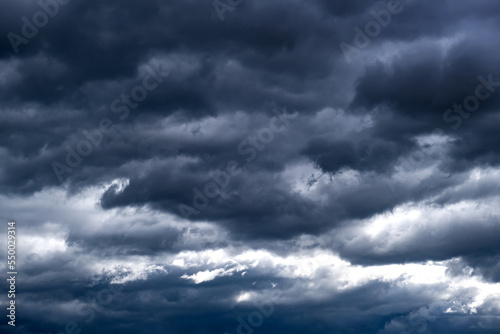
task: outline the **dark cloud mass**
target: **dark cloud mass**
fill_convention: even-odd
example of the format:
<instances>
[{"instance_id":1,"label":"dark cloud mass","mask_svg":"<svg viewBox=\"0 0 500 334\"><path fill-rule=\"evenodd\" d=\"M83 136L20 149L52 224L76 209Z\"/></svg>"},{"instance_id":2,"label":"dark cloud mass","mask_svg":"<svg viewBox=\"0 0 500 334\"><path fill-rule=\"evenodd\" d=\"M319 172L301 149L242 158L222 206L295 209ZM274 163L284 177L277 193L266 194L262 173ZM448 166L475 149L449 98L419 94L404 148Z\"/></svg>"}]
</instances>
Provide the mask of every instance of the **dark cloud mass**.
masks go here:
<instances>
[{"instance_id":1,"label":"dark cloud mass","mask_svg":"<svg viewBox=\"0 0 500 334\"><path fill-rule=\"evenodd\" d=\"M76 0L0 1L0 196L0 215L4 223L15 218L18 230L16 326L9 325L4 314L0 332L21 334L50 333L314 333L499 333L500 289L500 186L500 74L499 1L427 0L348 1L339 0L81 1ZM1 305L6 310L8 286L3 279ZM2 249L7 250L7 238L2 238Z\"/></svg>"}]
</instances>

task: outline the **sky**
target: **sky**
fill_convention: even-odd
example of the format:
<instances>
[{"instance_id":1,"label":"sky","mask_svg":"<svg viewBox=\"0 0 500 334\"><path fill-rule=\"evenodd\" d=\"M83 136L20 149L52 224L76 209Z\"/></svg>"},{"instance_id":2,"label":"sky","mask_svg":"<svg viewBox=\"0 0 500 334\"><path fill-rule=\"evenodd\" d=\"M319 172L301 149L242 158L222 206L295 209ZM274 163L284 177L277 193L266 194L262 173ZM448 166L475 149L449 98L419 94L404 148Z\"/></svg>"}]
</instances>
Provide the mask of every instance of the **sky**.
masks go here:
<instances>
[{"instance_id":1,"label":"sky","mask_svg":"<svg viewBox=\"0 0 500 334\"><path fill-rule=\"evenodd\" d=\"M16 221L16 326L8 325L9 284L2 278L0 304L3 311L0 333L34 334L169 333L197 334L338 333L395 334L428 333L500 333L500 128L499 0L390 0L386 1L350 0L105 0L0 0L0 202L2 277L7 277L7 221Z\"/></svg>"}]
</instances>

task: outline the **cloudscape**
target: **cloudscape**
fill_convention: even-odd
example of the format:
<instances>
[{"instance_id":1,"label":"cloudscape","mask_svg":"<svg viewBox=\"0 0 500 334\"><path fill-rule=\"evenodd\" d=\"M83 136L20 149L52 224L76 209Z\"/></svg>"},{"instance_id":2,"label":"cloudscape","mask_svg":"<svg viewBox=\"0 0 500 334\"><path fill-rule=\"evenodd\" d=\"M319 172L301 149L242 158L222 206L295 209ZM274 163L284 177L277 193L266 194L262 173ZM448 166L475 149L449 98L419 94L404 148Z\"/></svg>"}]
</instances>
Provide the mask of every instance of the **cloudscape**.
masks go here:
<instances>
[{"instance_id":1,"label":"cloudscape","mask_svg":"<svg viewBox=\"0 0 500 334\"><path fill-rule=\"evenodd\" d=\"M375 334L446 333L500 333L500 61L500 1L490 0L301 0L86 0L0 1L0 220L2 333L31 334L169 333L176 334L358 333Z\"/></svg>"}]
</instances>

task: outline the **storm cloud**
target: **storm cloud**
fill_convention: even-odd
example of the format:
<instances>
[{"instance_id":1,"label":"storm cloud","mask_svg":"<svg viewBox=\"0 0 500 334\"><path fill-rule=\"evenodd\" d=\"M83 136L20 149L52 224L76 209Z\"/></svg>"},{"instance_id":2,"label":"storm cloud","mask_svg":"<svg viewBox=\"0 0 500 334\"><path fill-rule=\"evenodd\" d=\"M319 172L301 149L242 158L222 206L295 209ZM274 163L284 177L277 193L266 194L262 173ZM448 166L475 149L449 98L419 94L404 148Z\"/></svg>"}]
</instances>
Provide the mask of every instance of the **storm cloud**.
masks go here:
<instances>
[{"instance_id":1,"label":"storm cloud","mask_svg":"<svg viewBox=\"0 0 500 334\"><path fill-rule=\"evenodd\" d=\"M0 24L0 216L4 222L16 220L18 282L16 328L1 322L1 333L310 333L496 333L500 327L500 243L500 150L500 73L499 2L492 0L419 0L357 1L331 0L219 0L23 1L1 1ZM3 296L0 306L7 307L9 301ZM6 262L1 262L1 271L8 272ZM7 237L0 244L6 251Z\"/></svg>"}]
</instances>

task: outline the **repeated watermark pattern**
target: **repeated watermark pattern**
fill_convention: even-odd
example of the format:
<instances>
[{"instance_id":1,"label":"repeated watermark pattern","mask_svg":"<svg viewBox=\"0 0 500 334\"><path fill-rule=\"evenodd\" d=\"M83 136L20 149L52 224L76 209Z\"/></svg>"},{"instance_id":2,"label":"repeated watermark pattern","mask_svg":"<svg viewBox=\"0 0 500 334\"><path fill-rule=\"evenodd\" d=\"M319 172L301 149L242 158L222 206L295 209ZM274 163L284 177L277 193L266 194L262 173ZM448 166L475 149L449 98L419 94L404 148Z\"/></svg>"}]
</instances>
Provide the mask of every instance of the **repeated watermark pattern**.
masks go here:
<instances>
[{"instance_id":1,"label":"repeated watermark pattern","mask_svg":"<svg viewBox=\"0 0 500 334\"><path fill-rule=\"evenodd\" d=\"M424 317L420 315L409 315L408 318L408 322L411 327L418 333L422 333L426 332L427 328L427 319ZM399 333L400 334L410 334L408 331L404 330ZM418 325L418 328L414 328L417 327Z\"/></svg>"},{"instance_id":2,"label":"repeated watermark pattern","mask_svg":"<svg viewBox=\"0 0 500 334\"><path fill-rule=\"evenodd\" d=\"M500 81L495 81L493 78L493 74L489 74L486 78L480 74L476 79L480 82L475 88L474 93L465 97L462 104L454 103L452 107L444 111L442 118L445 123L454 123L450 125L452 130L457 131L462 125L464 119L468 119L472 114L470 113L477 111L480 107L482 102L484 102L493 96L497 87L500 87ZM432 153L431 153L423 147L420 147L411 153L408 158L403 158L403 163L402 167L407 171L415 168L425 160L431 158ZM437 138L445 135L447 133L441 128L435 128L431 134L430 144L438 144L438 139ZM386 178L385 180L392 192L396 189L395 188L390 178ZM448 178L452 175L450 173L439 172L438 174L443 178ZM405 179L401 176L397 176L393 179Z\"/></svg>"},{"instance_id":3,"label":"repeated watermark pattern","mask_svg":"<svg viewBox=\"0 0 500 334\"><path fill-rule=\"evenodd\" d=\"M51 18L54 18L60 11L60 6L69 3L71 0L39 0L37 3L41 9L33 14L31 20L25 16L21 17L22 25L19 34L12 32L7 33L7 37L16 55L20 52L19 46L23 44L28 44L30 40L35 38L38 34L40 30L48 24Z\"/></svg>"},{"instance_id":4,"label":"repeated watermark pattern","mask_svg":"<svg viewBox=\"0 0 500 334\"><path fill-rule=\"evenodd\" d=\"M273 301L268 301L270 302L265 304L263 303L253 302L257 310L249 313L246 320L241 317L237 317L238 325L236 329L236 334L253 334L254 330L255 329L263 325L265 318L269 318L274 312L275 307ZM231 334L226 332L223 334Z\"/></svg>"},{"instance_id":5,"label":"repeated watermark pattern","mask_svg":"<svg viewBox=\"0 0 500 334\"><path fill-rule=\"evenodd\" d=\"M123 286L119 284L109 284L108 287L100 290L96 293L95 297L87 297L86 303L79 305L76 312L80 317L85 318L80 320L80 323L76 321L67 321L64 327L64 331L57 333L58 334L81 334L82 328L81 321L84 321L84 323L89 324L96 318L96 313L99 313L103 311L105 306L109 305L113 300L116 295L123 290ZM53 334L51 331L49 334Z\"/></svg>"},{"instance_id":6,"label":"repeated watermark pattern","mask_svg":"<svg viewBox=\"0 0 500 334\"><path fill-rule=\"evenodd\" d=\"M489 74L487 79L481 75L476 78L479 82L475 89L474 94L469 95L463 100L462 104L453 103L453 109L447 109L443 114L443 121L447 123L455 123L450 127L454 130L457 130L462 124L462 120L470 117L470 113L478 110L481 104L481 101L485 101L489 99L495 91L495 87L500 87L500 81L493 81L493 74Z\"/></svg>"},{"instance_id":7,"label":"repeated watermark pattern","mask_svg":"<svg viewBox=\"0 0 500 334\"><path fill-rule=\"evenodd\" d=\"M227 1L219 0L214 0L212 4L214 9L222 23L225 20L224 15L225 12L232 12L245 0L225 0Z\"/></svg>"},{"instance_id":8,"label":"repeated watermark pattern","mask_svg":"<svg viewBox=\"0 0 500 334\"><path fill-rule=\"evenodd\" d=\"M364 32L358 25L353 28L354 32L356 33L353 40L353 45L343 41L339 45L344 57L348 63L350 63L353 55L358 54L365 48L369 46L373 38L379 36L383 29L381 28L386 28L392 22L392 16L399 14L403 11L403 6L399 0L389 0L387 3L387 9L383 9L379 11L371 10L370 14L374 19L366 23L364 27Z\"/></svg>"},{"instance_id":9,"label":"repeated watermark pattern","mask_svg":"<svg viewBox=\"0 0 500 334\"><path fill-rule=\"evenodd\" d=\"M269 126L262 129L255 134L250 135L241 142L237 148L237 152L245 158L243 163L233 160L227 162L224 169L216 171L210 175L211 180L201 187L202 191L195 186L192 190L194 195L192 199L192 206L184 203L178 205L179 211L184 218L190 218L193 214L197 215L203 210L209 206L210 200L215 198L224 194L224 190L229 184L232 177L239 175L242 171L242 167L255 161L261 151L262 151L275 139L275 134L284 131L291 121L298 116L298 112L288 113L285 106L282 113L274 107L273 111L276 115L270 119Z\"/></svg>"},{"instance_id":10,"label":"repeated watermark pattern","mask_svg":"<svg viewBox=\"0 0 500 334\"><path fill-rule=\"evenodd\" d=\"M83 130L82 133L85 138L80 140L74 148L68 145L65 148L67 153L64 161L60 162L54 160L51 165L54 172L60 183L64 182L66 174L72 173L82 162L84 157L87 157L92 154L93 150L101 145L105 134L112 132L114 124L111 119L104 117L99 122L97 127L91 131ZM122 93L121 96L113 101L110 106L111 111L116 114L121 121L125 120L129 115L131 109L136 109L142 101L146 99L149 92L157 88L170 73L162 71L161 67L155 69L147 65L145 69L147 73L143 78L141 83L132 88L129 93Z\"/></svg>"}]
</instances>

